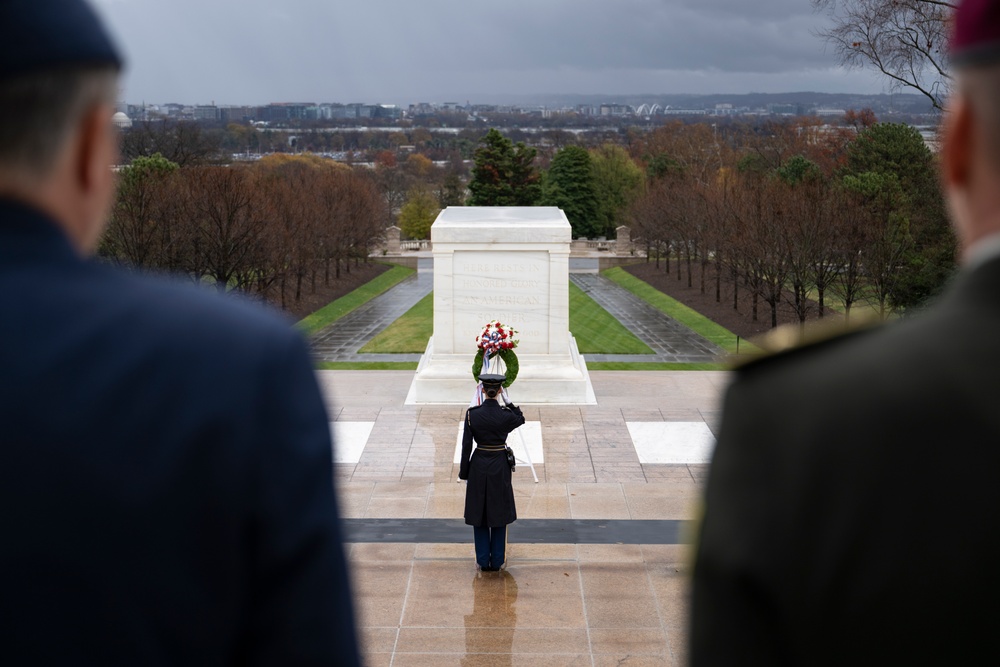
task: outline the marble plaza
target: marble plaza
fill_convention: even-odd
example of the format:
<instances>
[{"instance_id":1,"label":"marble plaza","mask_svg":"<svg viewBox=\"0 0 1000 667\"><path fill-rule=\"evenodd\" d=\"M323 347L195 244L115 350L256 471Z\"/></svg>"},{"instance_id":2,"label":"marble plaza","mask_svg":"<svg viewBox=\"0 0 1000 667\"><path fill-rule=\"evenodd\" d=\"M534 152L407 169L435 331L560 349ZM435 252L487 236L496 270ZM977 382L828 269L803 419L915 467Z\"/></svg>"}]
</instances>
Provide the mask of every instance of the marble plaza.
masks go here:
<instances>
[{"instance_id":1,"label":"marble plaza","mask_svg":"<svg viewBox=\"0 0 1000 667\"><path fill-rule=\"evenodd\" d=\"M471 529L463 525L464 485L458 482L456 454L464 405L406 405L413 371L319 371L335 436L335 467L359 609L361 633L368 665L683 665L688 545L711 450L726 372L590 372L596 405L553 405L521 403L527 418L523 439L540 481L536 484L526 463L519 463L514 482L519 520L510 526L507 571L477 574L472 556ZM517 453L522 444L516 431L508 440Z\"/></svg>"}]
</instances>

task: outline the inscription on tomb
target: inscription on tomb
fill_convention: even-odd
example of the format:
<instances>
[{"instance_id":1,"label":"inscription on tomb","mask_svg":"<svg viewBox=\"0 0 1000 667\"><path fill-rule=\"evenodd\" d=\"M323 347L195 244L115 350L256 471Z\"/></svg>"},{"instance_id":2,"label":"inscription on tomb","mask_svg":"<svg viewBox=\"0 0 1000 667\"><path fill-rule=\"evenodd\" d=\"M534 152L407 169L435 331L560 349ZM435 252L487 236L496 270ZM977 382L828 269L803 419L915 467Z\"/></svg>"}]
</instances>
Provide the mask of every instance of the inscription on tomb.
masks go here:
<instances>
[{"instance_id":1,"label":"inscription on tomb","mask_svg":"<svg viewBox=\"0 0 1000 667\"><path fill-rule=\"evenodd\" d=\"M543 353L547 351L549 319L549 258L547 252L457 251L454 257L454 314L457 340L475 340L485 323L497 319L518 329L519 346L517 351L528 353Z\"/></svg>"}]
</instances>

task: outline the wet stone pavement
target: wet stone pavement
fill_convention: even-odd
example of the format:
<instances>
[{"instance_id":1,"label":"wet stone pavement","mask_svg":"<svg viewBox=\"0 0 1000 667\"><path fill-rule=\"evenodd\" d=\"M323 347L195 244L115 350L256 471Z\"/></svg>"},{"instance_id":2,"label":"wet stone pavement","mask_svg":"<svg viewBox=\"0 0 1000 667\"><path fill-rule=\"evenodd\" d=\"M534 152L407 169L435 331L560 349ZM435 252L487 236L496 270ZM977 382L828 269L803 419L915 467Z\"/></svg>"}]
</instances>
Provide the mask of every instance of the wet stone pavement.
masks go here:
<instances>
[{"instance_id":1,"label":"wet stone pavement","mask_svg":"<svg viewBox=\"0 0 1000 667\"><path fill-rule=\"evenodd\" d=\"M346 361L369 362L388 361L419 362L421 354L402 355L398 354L359 354L358 350L433 290L433 272L423 264L415 274L405 279L382 294L349 313L313 336L311 341L314 355L318 361Z\"/></svg>"},{"instance_id":2,"label":"wet stone pavement","mask_svg":"<svg viewBox=\"0 0 1000 667\"><path fill-rule=\"evenodd\" d=\"M455 452L464 406L404 404L413 371L318 371L335 434L334 454L335 474L357 604L359 631L367 666L522 665L526 666L685 665L690 546L707 468L707 453L666 458L655 455L680 446L693 426L711 435L718 423L720 397L729 377L724 371L591 371L597 405L521 405L529 424L540 424L542 456L532 455L539 482L535 484L526 466L518 465L513 481L518 520L509 527L506 569L495 573L476 572L471 529L463 523L465 485L458 480ZM509 440L517 453L517 437Z\"/></svg>"},{"instance_id":3,"label":"wet stone pavement","mask_svg":"<svg viewBox=\"0 0 1000 667\"><path fill-rule=\"evenodd\" d=\"M579 287L653 350L654 354L632 355L590 354L584 355L587 362L662 362L695 363L717 361L723 353L719 347L666 315L610 280L597 274L572 273L569 279ZM418 272L311 337L313 349L318 361L335 362L373 362L382 361L419 362L421 354L359 354L358 350L433 290L432 259L422 259Z\"/></svg>"},{"instance_id":4,"label":"wet stone pavement","mask_svg":"<svg viewBox=\"0 0 1000 667\"><path fill-rule=\"evenodd\" d=\"M715 361L724 353L721 348L676 321L609 279L598 274L579 273L570 275L570 280L607 311L654 351L654 355L623 355L585 354L586 361L659 362L675 362L690 363Z\"/></svg>"}]
</instances>

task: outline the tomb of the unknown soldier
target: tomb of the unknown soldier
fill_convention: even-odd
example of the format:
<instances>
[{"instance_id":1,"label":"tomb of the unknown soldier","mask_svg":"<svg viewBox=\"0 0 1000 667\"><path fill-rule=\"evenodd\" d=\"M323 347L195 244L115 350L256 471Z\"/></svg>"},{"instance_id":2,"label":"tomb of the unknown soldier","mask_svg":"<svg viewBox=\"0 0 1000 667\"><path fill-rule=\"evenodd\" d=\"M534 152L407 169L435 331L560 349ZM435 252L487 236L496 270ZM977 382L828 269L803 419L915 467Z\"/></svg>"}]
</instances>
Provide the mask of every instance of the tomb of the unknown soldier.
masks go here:
<instances>
[{"instance_id":1,"label":"tomb of the unknown soldier","mask_svg":"<svg viewBox=\"0 0 1000 667\"><path fill-rule=\"evenodd\" d=\"M517 403L588 404L596 403L585 364L569 331L568 285L571 227L564 213L556 207L450 207L441 212L430 229L433 252L434 328L431 340L417 370L407 400L407 404L468 403L472 381L470 362L476 339L485 324L496 319L516 329L520 341L516 352L521 364L514 393Z\"/></svg>"},{"instance_id":2,"label":"tomb of the unknown soldier","mask_svg":"<svg viewBox=\"0 0 1000 667\"><path fill-rule=\"evenodd\" d=\"M597 273L581 273L570 265L571 247L571 232L563 212L555 208L445 208L431 228L431 249L419 250L418 273L380 297L400 314L433 288L433 335L415 371L319 370L335 440L334 458L357 592L365 656L372 665L526 664L541 665L614 664L623 659L642 665L684 665L685 603L690 532L714 439L712 432L725 371L590 371L569 330L568 284L574 283L657 350L655 356L704 354L705 342L689 331L690 348L656 342L679 326ZM472 369L478 337L492 320L516 329L518 372L508 394L523 409L526 423L506 438L519 460L512 479L518 520L508 526L507 562L502 572L478 572L469 528L462 519L466 485L458 479L463 417L477 386ZM369 330L356 321L349 331Z\"/></svg>"}]
</instances>

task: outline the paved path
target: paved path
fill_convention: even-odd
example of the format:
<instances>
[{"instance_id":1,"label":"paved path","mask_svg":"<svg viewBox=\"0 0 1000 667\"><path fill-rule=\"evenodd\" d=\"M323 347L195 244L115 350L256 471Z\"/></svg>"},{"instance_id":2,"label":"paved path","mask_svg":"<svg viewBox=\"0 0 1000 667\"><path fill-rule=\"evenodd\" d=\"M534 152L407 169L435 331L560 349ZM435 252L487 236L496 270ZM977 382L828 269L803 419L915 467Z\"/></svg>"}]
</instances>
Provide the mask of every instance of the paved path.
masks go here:
<instances>
[{"instance_id":1,"label":"paved path","mask_svg":"<svg viewBox=\"0 0 1000 667\"><path fill-rule=\"evenodd\" d=\"M570 274L570 280L579 287L654 351L655 355L628 355L588 354L584 355L588 362L612 361L633 362L675 362L690 363L715 361L724 352L720 348L607 278L598 274L580 274Z\"/></svg>"},{"instance_id":2,"label":"paved path","mask_svg":"<svg viewBox=\"0 0 1000 667\"><path fill-rule=\"evenodd\" d=\"M314 354L319 361L346 361L369 362L387 361L400 362L419 362L421 354L357 354L358 350L433 290L433 272L422 263L416 274L405 279L385 292L320 331L311 338Z\"/></svg>"},{"instance_id":3,"label":"paved path","mask_svg":"<svg viewBox=\"0 0 1000 667\"><path fill-rule=\"evenodd\" d=\"M675 362L686 363L709 362L717 360L723 351L711 342L682 325L610 280L597 274L570 273L571 280L653 350L654 354L637 355L585 354L587 362ZM312 345L318 361L365 362L389 361L400 362L418 362L421 354L357 354L358 350L430 292L433 287L432 259L422 260L418 272L313 336Z\"/></svg>"}]
</instances>

